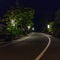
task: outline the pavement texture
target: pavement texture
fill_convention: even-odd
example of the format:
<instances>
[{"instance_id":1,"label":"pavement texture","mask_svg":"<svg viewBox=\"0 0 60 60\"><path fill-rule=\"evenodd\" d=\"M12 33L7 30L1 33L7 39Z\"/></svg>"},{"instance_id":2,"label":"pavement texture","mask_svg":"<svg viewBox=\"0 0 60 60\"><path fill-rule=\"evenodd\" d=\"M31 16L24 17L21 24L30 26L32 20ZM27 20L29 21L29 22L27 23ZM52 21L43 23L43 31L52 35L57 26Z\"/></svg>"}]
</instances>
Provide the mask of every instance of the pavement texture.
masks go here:
<instances>
[{"instance_id":1,"label":"pavement texture","mask_svg":"<svg viewBox=\"0 0 60 60\"><path fill-rule=\"evenodd\" d=\"M35 59L42 51L45 48L48 42L48 38L39 33L33 33L29 35L29 38L27 38L27 39L23 40L23 38L20 40L19 39L13 42L14 42L7 45L7 46L3 47L0 48L0 60L35 60ZM23 40L23 41L22 40ZM17 42L18 41L18 42ZM43 60L44 60L44 59Z\"/></svg>"},{"instance_id":2,"label":"pavement texture","mask_svg":"<svg viewBox=\"0 0 60 60\"><path fill-rule=\"evenodd\" d=\"M48 49L41 59L42 60L60 60L60 39L59 38L55 38L51 36L50 35L51 39L51 43Z\"/></svg>"}]
</instances>

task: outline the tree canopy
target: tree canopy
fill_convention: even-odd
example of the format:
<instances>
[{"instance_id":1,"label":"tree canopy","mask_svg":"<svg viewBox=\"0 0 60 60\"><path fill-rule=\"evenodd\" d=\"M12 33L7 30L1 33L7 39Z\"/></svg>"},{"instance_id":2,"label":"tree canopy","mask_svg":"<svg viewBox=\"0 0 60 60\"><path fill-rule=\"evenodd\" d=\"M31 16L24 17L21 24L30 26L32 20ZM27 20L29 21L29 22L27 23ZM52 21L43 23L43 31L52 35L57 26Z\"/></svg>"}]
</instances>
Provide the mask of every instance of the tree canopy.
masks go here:
<instances>
[{"instance_id":1,"label":"tree canopy","mask_svg":"<svg viewBox=\"0 0 60 60\"><path fill-rule=\"evenodd\" d=\"M17 32L15 31L20 30L20 32L23 32L23 30L27 31L28 27L26 27L30 25L32 29L33 25L34 27L34 22L33 24L32 20L34 17L34 9L30 8L19 8L21 7L15 8L13 7L11 8L5 13L3 17L5 18L1 19L6 22L7 28L8 31L13 33L13 31ZM15 34L15 33L14 32L14 34Z\"/></svg>"}]
</instances>

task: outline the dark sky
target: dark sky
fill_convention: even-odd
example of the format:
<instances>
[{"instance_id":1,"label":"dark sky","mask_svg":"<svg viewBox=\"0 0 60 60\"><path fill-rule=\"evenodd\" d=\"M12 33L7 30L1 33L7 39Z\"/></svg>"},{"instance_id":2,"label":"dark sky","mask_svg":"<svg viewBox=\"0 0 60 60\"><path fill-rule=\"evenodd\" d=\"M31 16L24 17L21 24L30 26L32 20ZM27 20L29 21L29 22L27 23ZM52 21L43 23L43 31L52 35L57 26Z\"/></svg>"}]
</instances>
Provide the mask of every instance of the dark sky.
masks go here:
<instances>
[{"instance_id":1,"label":"dark sky","mask_svg":"<svg viewBox=\"0 0 60 60\"><path fill-rule=\"evenodd\" d=\"M38 23L38 28L39 26L40 22L39 24L40 19L44 19L42 20L48 19L49 22L49 18L53 18L51 20L55 19L54 18L54 14L57 9L60 9L60 0L19 0L19 2L20 6L25 7L31 7L35 9L35 14L36 18L35 16L34 23L35 21L37 25ZM1 17L4 13L10 6L15 5L16 0L0 0L0 15Z\"/></svg>"},{"instance_id":2,"label":"dark sky","mask_svg":"<svg viewBox=\"0 0 60 60\"><path fill-rule=\"evenodd\" d=\"M38 18L43 17L44 17L45 14L51 15L52 16L55 11L60 8L60 1L58 0L19 0L19 4L23 7L31 7L35 9L36 11L36 15L38 15ZM2 13L3 14L5 10L9 8L9 6L14 5L15 5L15 1L17 0L0 0L0 17Z\"/></svg>"}]
</instances>

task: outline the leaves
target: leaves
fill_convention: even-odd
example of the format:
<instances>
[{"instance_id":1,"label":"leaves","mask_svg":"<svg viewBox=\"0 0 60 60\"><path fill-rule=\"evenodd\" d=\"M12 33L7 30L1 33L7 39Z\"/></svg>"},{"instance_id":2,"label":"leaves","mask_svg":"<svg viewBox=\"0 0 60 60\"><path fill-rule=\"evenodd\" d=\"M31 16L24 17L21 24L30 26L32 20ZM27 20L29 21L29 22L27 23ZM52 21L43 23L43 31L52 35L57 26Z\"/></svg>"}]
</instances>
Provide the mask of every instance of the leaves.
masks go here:
<instances>
[{"instance_id":1,"label":"leaves","mask_svg":"<svg viewBox=\"0 0 60 60\"><path fill-rule=\"evenodd\" d=\"M4 18L6 21L7 26L7 30L14 35L18 34L19 33L18 32L19 29L19 32L22 32L20 33L19 34L20 34L22 33L24 29L26 31L27 30L27 26L31 25L29 26L33 27L34 24L33 24L32 20L34 16L34 10L30 8L26 8L22 9L18 7L19 8L16 8L12 7L12 8L8 10L4 16L6 18ZM15 22L15 26L12 26L11 23L12 18Z\"/></svg>"}]
</instances>

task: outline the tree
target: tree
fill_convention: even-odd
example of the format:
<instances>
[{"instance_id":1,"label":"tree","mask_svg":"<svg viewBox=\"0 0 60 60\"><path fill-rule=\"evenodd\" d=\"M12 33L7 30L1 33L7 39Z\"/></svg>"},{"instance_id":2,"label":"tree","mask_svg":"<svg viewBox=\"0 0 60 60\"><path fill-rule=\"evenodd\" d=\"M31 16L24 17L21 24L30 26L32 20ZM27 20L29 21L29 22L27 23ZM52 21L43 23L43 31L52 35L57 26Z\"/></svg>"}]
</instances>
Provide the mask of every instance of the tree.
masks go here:
<instances>
[{"instance_id":1,"label":"tree","mask_svg":"<svg viewBox=\"0 0 60 60\"><path fill-rule=\"evenodd\" d=\"M30 25L32 27L34 25L32 21L32 20L34 16L34 10L30 8L24 9L18 8L20 7L16 8L12 7L14 8L9 9L4 16L4 20L6 21L7 26L7 30L14 35L15 35L19 34L17 33L22 34L24 30L25 32L24 31L25 35L27 32L27 26ZM19 29L19 32L18 31ZM14 31L15 31L15 32L14 33Z\"/></svg>"},{"instance_id":2,"label":"tree","mask_svg":"<svg viewBox=\"0 0 60 60\"><path fill-rule=\"evenodd\" d=\"M52 22L49 23L50 27L49 29L48 27L48 32L52 33L54 36L59 37L60 37L60 10L57 10L56 13L55 20L56 21Z\"/></svg>"},{"instance_id":3,"label":"tree","mask_svg":"<svg viewBox=\"0 0 60 60\"><path fill-rule=\"evenodd\" d=\"M51 32L49 33L54 32L52 31L56 28L54 28L55 24L55 22L51 22L49 23L50 27L49 29L48 27L48 32Z\"/></svg>"},{"instance_id":4,"label":"tree","mask_svg":"<svg viewBox=\"0 0 60 60\"><path fill-rule=\"evenodd\" d=\"M32 28L33 23L32 20L34 16L34 10L30 8L25 8L23 11L23 15L22 26L24 29L26 34L27 33L27 29L29 28L26 27L30 25Z\"/></svg>"},{"instance_id":5,"label":"tree","mask_svg":"<svg viewBox=\"0 0 60 60\"><path fill-rule=\"evenodd\" d=\"M60 10L57 10L56 13L55 18L55 22L60 23Z\"/></svg>"}]
</instances>

